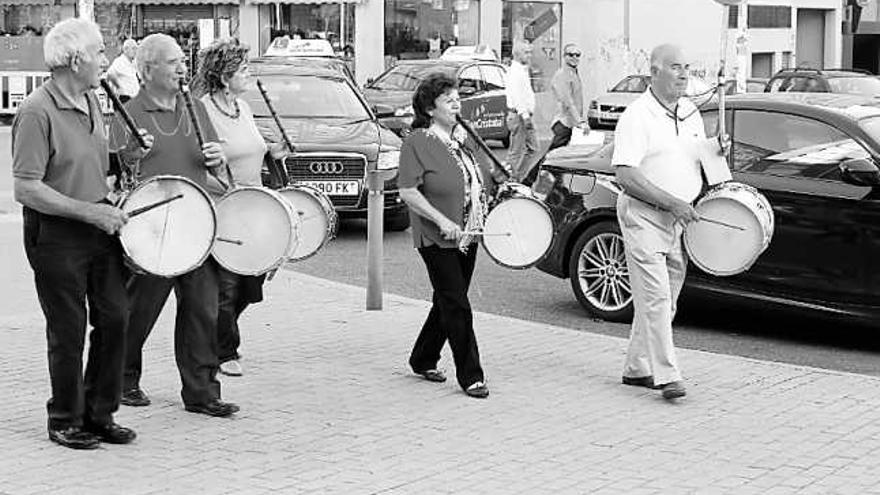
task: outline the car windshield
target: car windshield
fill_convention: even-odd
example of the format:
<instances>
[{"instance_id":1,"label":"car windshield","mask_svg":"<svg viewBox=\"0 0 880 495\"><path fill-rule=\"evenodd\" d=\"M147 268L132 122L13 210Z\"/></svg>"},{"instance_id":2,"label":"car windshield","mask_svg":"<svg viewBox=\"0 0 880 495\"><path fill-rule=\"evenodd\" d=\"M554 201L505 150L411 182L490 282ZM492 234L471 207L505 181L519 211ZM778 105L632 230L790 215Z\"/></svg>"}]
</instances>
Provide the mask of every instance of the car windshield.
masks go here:
<instances>
[{"instance_id":1,"label":"car windshield","mask_svg":"<svg viewBox=\"0 0 880 495\"><path fill-rule=\"evenodd\" d=\"M405 91L414 91L418 85L428 74L439 71L446 72L434 65L399 65L392 68L380 76L371 84L367 87L374 89Z\"/></svg>"},{"instance_id":2,"label":"car windshield","mask_svg":"<svg viewBox=\"0 0 880 495\"><path fill-rule=\"evenodd\" d=\"M880 79L872 77L861 76L863 77L834 77L827 80L832 92L838 93L861 94L871 96L880 95Z\"/></svg>"},{"instance_id":3,"label":"car windshield","mask_svg":"<svg viewBox=\"0 0 880 495\"><path fill-rule=\"evenodd\" d=\"M352 120L365 120L370 118L370 114L350 85L340 78L302 75L272 74L270 75L261 75L260 79L270 97L273 107L279 116L301 118L336 118ZM245 93L243 97L251 107L256 116L271 116L257 88Z\"/></svg>"},{"instance_id":4,"label":"car windshield","mask_svg":"<svg viewBox=\"0 0 880 495\"><path fill-rule=\"evenodd\" d=\"M625 79L612 88L609 92L638 93L643 93L647 90L648 84L647 79L634 77Z\"/></svg>"}]
</instances>

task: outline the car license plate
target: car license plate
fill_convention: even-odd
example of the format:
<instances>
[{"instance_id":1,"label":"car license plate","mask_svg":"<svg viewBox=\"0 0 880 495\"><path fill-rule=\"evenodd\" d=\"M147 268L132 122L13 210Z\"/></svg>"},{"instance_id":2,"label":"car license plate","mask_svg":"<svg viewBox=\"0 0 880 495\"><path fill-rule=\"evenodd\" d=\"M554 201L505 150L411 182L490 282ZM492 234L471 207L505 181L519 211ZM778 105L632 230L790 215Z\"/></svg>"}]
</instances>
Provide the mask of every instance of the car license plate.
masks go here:
<instances>
[{"instance_id":1,"label":"car license plate","mask_svg":"<svg viewBox=\"0 0 880 495\"><path fill-rule=\"evenodd\" d=\"M330 196L357 196L360 192L360 181L355 180L343 181L319 181L309 180L307 181L299 181L297 182L311 186Z\"/></svg>"},{"instance_id":2,"label":"car license plate","mask_svg":"<svg viewBox=\"0 0 880 495\"><path fill-rule=\"evenodd\" d=\"M601 113L601 117L602 119L611 120L616 120L619 118L619 114L612 112L603 112Z\"/></svg>"}]
</instances>

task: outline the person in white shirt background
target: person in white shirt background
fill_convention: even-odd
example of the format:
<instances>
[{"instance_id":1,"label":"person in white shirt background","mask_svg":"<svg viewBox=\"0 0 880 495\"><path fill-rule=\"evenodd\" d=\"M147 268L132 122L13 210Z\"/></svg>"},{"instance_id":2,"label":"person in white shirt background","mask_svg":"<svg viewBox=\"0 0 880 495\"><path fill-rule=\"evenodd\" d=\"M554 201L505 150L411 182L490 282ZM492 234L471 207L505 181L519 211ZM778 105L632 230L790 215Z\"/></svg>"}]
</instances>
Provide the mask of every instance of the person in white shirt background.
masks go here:
<instances>
[{"instance_id":1,"label":"person in white shirt background","mask_svg":"<svg viewBox=\"0 0 880 495\"><path fill-rule=\"evenodd\" d=\"M507 74L506 95L508 111L506 123L510 133L510 144L507 156L506 163L508 170L512 171L514 180L520 181L527 176L535 154L537 150L537 144L533 120L533 116L535 108L535 95L531 85L529 73L529 65L532 54L532 45L527 41L517 41L513 47L513 59Z\"/></svg>"},{"instance_id":2,"label":"person in white shirt background","mask_svg":"<svg viewBox=\"0 0 880 495\"><path fill-rule=\"evenodd\" d=\"M113 62L107 71L107 75L121 101L124 103L135 96L138 92L140 87L135 61L135 57L137 49L137 42L132 39L126 39L123 44L122 48L122 52Z\"/></svg>"}]
</instances>

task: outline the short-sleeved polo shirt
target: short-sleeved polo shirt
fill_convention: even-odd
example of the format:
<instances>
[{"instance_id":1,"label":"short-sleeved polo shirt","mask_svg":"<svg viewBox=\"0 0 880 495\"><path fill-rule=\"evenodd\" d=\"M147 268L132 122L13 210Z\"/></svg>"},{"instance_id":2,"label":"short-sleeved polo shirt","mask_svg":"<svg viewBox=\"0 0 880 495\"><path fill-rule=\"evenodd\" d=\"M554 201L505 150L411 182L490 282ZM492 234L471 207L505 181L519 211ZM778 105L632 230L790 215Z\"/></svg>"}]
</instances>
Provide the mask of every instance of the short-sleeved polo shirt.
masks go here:
<instances>
[{"instance_id":1,"label":"short-sleeved polo shirt","mask_svg":"<svg viewBox=\"0 0 880 495\"><path fill-rule=\"evenodd\" d=\"M615 146L611 165L637 167L651 183L683 201L691 202L701 193L702 179L699 157L699 146L705 135L702 118L699 112L690 100L683 98L679 100L677 117L660 103L649 89L625 109L615 129Z\"/></svg>"},{"instance_id":2,"label":"short-sleeved polo shirt","mask_svg":"<svg viewBox=\"0 0 880 495\"><path fill-rule=\"evenodd\" d=\"M192 123L183 100L179 94L174 110L161 107L145 91L141 91L124 105L126 109L139 128L143 128L155 138L150 152L140 161L140 180L159 175L173 175L188 178L203 188L207 187L207 167ZM193 104L205 141L217 141L217 134L201 100L194 99ZM111 132L114 139L113 150L124 147L129 134L121 119L114 119Z\"/></svg>"},{"instance_id":3,"label":"short-sleeved polo shirt","mask_svg":"<svg viewBox=\"0 0 880 495\"><path fill-rule=\"evenodd\" d=\"M20 106L13 121L12 134L13 177L23 179L41 180L51 188L66 196L82 201L96 202L105 198L110 190L106 180L109 167L108 140L99 104L93 92L86 91L89 112L84 111L61 92L54 79L50 79L30 95Z\"/></svg>"}]
</instances>

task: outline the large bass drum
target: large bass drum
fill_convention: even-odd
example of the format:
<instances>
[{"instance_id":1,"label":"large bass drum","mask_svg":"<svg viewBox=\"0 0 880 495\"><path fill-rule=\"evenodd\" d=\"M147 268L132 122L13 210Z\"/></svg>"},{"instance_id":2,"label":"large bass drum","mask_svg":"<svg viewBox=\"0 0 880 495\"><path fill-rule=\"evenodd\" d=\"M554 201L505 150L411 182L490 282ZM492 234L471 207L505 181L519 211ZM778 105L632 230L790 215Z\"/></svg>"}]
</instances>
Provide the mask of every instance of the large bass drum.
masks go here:
<instances>
[{"instance_id":1,"label":"large bass drum","mask_svg":"<svg viewBox=\"0 0 880 495\"><path fill-rule=\"evenodd\" d=\"M289 253L298 247L301 222L288 201L277 192L266 188L249 186L235 188L225 193L217 202L217 236L213 251L213 256L219 264L231 272L241 275L262 275L280 266L287 258Z\"/></svg>"},{"instance_id":2,"label":"large bass drum","mask_svg":"<svg viewBox=\"0 0 880 495\"><path fill-rule=\"evenodd\" d=\"M322 192L314 187L302 184L295 184L277 191L283 198L290 202L294 212L299 218L301 225L298 245L288 253L288 259L295 261L303 260L316 254L326 243L335 238L338 227L338 216L329 198Z\"/></svg>"},{"instance_id":3,"label":"large bass drum","mask_svg":"<svg viewBox=\"0 0 880 495\"><path fill-rule=\"evenodd\" d=\"M205 191L191 180L180 176L161 175L149 178L139 183L121 202L120 208L130 215L129 221L118 232L128 265L136 272L165 277L174 277L188 272L200 266L211 252L216 232L216 215L213 202ZM168 202L139 214L132 215L135 210L162 202Z\"/></svg>"},{"instance_id":4,"label":"large bass drum","mask_svg":"<svg viewBox=\"0 0 880 495\"><path fill-rule=\"evenodd\" d=\"M513 182L509 182L500 185L485 221L481 241L484 248L491 258L497 263L508 268L521 269L532 267L543 259L549 251L553 242L554 225L551 213L544 203L535 197L534 193L525 185Z\"/></svg>"},{"instance_id":5,"label":"large bass drum","mask_svg":"<svg viewBox=\"0 0 880 495\"><path fill-rule=\"evenodd\" d=\"M741 273L749 269L759 256L770 244L774 230L774 215L770 204L766 198L754 188L745 184L733 182L726 182L708 191L697 203L695 208L702 217L727 223L730 227L707 221L690 222L684 232L684 244L691 261L699 268L710 274L720 276L729 276Z\"/></svg>"}]
</instances>

